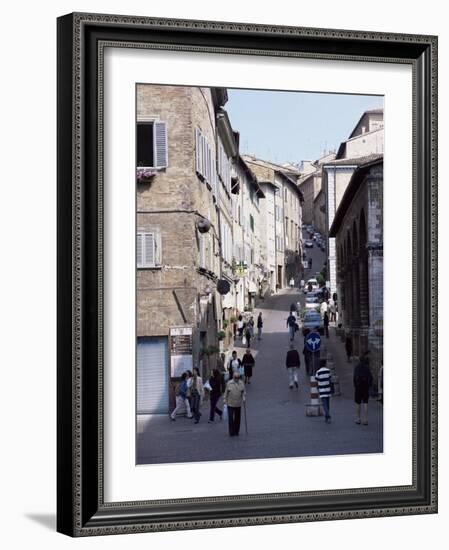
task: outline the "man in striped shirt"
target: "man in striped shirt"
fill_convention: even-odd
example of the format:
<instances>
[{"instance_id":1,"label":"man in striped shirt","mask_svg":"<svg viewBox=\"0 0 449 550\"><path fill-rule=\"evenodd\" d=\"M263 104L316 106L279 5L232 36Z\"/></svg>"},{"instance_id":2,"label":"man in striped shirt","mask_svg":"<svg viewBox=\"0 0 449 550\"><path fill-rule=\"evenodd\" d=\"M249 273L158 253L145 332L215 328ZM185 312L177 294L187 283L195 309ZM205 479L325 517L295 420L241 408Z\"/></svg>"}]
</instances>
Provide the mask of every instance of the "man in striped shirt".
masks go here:
<instances>
[{"instance_id":1,"label":"man in striped shirt","mask_svg":"<svg viewBox=\"0 0 449 550\"><path fill-rule=\"evenodd\" d=\"M329 412L330 408L331 384L331 374L329 368L326 367L326 359L320 359L320 366L319 370L315 373L315 378L318 384L318 389L320 397L323 407L325 415L325 423L331 423L331 417Z\"/></svg>"}]
</instances>

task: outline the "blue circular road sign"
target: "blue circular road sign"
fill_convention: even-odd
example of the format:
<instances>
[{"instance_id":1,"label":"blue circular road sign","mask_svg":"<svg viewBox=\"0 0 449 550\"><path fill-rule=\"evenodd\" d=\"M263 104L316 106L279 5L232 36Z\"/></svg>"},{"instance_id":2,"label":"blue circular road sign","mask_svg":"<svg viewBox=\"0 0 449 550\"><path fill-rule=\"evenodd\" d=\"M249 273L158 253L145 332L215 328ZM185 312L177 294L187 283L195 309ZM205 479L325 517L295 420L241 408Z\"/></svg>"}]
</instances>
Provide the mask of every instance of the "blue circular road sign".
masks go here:
<instances>
[{"instance_id":1,"label":"blue circular road sign","mask_svg":"<svg viewBox=\"0 0 449 550\"><path fill-rule=\"evenodd\" d=\"M312 352L316 352L320 350L321 340L320 334L317 332L310 332L306 337L305 344L307 349Z\"/></svg>"}]
</instances>

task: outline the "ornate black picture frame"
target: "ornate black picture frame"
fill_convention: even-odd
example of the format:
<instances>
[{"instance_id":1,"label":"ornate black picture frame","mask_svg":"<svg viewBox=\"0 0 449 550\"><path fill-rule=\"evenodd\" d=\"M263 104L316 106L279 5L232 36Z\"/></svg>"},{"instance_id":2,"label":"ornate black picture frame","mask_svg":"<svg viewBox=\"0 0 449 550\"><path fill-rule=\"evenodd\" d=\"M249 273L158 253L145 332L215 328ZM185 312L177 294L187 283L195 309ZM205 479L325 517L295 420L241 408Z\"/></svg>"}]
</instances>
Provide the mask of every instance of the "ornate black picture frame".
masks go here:
<instances>
[{"instance_id":1,"label":"ornate black picture frame","mask_svg":"<svg viewBox=\"0 0 449 550\"><path fill-rule=\"evenodd\" d=\"M186 20L76 13L58 18L58 388L58 461L57 530L71 536L81 536L249 525L426 513L437 512L437 37L428 36ZM295 55L308 58L410 64L413 71L413 288L414 316L413 339L413 473L413 483L409 486L380 487L295 493L265 494L261 485L261 494L154 501L149 493L147 501L104 503L103 491L103 227L102 132L103 48L105 43L126 47L155 47L181 50L279 56Z\"/></svg>"}]
</instances>

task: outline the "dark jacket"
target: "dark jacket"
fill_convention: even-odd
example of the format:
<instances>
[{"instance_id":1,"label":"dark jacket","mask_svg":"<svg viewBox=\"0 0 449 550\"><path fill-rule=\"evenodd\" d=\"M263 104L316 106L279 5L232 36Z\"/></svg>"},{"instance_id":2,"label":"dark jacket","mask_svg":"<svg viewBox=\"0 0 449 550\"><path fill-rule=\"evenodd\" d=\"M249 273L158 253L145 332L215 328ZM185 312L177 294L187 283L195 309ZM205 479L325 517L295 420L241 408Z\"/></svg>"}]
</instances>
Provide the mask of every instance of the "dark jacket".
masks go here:
<instances>
[{"instance_id":1,"label":"dark jacket","mask_svg":"<svg viewBox=\"0 0 449 550\"><path fill-rule=\"evenodd\" d=\"M286 366L287 368L292 367L299 367L300 365L300 357L298 352L296 349L292 349L287 352L286 359Z\"/></svg>"},{"instance_id":2,"label":"dark jacket","mask_svg":"<svg viewBox=\"0 0 449 550\"><path fill-rule=\"evenodd\" d=\"M243 356L242 360L242 364L243 366L247 365L254 366L255 362L255 360L252 354L246 354L246 352Z\"/></svg>"},{"instance_id":3,"label":"dark jacket","mask_svg":"<svg viewBox=\"0 0 449 550\"><path fill-rule=\"evenodd\" d=\"M263 326L263 324L262 317L258 317L257 320L257 328L262 328Z\"/></svg>"},{"instance_id":4,"label":"dark jacket","mask_svg":"<svg viewBox=\"0 0 449 550\"><path fill-rule=\"evenodd\" d=\"M355 387L362 388L368 388L372 385L373 379L371 371L368 364L365 362L359 362L354 369L353 378L353 382Z\"/></svg>"},{"instance_id":5,"label":"dark jacket","mask_svg":"<svg viewBox=\"0 0 449 550\"><path fill-rule=\"evenodd\" d=\"M220 375L220 377L211 376L209 379L209 383L212 389L210 393L212 395L216 396L216 395L220 396L224 391L224 380L222 375Z\"/></svg>"},{"instance_id":6,"label":"dark jacket","mask_svg":"<svg viewBox=\"0 0 449 550\"><path fill-rule=\"evenodd\" d=\"M296 323L296 317L292 315L288 315L290 316L287 319L287 327L294 326Z\"/></svg>"}]
</instances>

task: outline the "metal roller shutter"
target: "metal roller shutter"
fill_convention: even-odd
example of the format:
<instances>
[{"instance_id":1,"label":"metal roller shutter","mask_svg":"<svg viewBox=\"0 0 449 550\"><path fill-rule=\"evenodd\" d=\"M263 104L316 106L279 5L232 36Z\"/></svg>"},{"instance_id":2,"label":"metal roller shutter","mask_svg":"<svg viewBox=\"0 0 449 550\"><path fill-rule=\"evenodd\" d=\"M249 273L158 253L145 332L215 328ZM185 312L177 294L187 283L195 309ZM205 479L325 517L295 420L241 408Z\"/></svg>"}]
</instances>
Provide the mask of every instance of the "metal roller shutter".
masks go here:
<instances>
[{"instance_id":1,"label":"metal roller shutter","mask_svg":"<svg viewBox=\"0 0 449 550\"><path fill-rule=\"evenodd\" d=\"M169 410L168 362L167 337L139 337L137 343L137 414L167 414Z\"/></svg>"}]
</instances>

